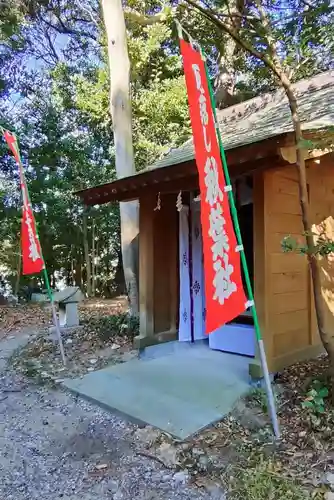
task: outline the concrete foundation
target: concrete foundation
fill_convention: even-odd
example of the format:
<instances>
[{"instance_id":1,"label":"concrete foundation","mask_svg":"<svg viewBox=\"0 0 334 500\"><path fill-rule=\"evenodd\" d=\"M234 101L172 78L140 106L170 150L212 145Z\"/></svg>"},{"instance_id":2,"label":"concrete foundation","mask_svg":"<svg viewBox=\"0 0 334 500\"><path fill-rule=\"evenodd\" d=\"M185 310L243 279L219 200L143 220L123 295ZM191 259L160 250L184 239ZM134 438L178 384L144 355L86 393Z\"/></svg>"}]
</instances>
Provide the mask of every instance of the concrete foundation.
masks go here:
<instances>
[{"instance_id":1,"label":"concrete foundation","mask_svg":"<svg viewBox=\"0 0 334 500\"><path fill-rule=\"evenodd\" d=\"M206 344L199 345L189 345L175 350L168 355L160 355L152 350L148 357L134 360L88 374L82 378L64 381L64 385L72 391L114 412L118 412L134 421L152 425L182 440L224 417L230 411L237 400L249 391L248 358L210 350Z\"/></svg>"}]
</instances>

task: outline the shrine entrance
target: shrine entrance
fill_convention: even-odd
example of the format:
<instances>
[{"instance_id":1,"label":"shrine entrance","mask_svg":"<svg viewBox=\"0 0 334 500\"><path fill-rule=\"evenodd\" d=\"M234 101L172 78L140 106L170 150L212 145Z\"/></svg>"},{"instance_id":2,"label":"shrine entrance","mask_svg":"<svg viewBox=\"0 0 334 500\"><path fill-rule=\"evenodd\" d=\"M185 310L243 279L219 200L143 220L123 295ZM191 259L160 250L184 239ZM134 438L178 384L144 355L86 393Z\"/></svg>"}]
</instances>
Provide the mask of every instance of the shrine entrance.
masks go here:
<instances>
[{"instance_id":1,"label":"shrine entrance","mask_svg":"<svg viewBox=\"0 0 334 500\"><path fill-rule=\"evenodd\" d=\"M252 315L250 311L246 311L231 322L219 328L208 336L205 333L205 319L206 315L205 298L205 289L202 243L202 236L200 214L200 200L198 192L193 192L185 200L179 214L179 270L180 292L179 317L179 341L188 342L193 342L206 339L211 349L254 357L255 353L255 334ZM253 242L253 211L252 178L248 177L236 182L233 187L235 192L241 232L251 280L253 282L254 275Z\"/></svg>"}]
</instances>

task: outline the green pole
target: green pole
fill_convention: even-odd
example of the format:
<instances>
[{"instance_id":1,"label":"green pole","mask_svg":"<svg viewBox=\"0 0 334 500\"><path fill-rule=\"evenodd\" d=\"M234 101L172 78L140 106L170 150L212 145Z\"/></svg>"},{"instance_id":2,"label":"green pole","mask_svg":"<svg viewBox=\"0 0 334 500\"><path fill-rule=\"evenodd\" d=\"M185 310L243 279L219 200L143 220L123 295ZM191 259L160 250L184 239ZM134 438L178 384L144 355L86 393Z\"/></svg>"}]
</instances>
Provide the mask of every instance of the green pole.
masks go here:
<instances>
[{"instance_id":1,"label":"green pole","mask_svg":"<svg viewBox=\"0 0 334 500\"><path fill-rule=\"evenodd\" d=\"M206 61L205 63L206 76L210 95L211 105L212 106L215 124L223 167L226 185L231 185L231 181L227 164L226 156L219 128L215 106L215 102L212 87L209 76ZM244 250L241 250L240 253L242 266L245 278L247 293L249 301L253 303L251 307L254 320L254 325L257 341L262 339L256 308L254 301L254 297L248 267ZM241 232L237 212L233 191L232 188L228 193L229 201L231 209L231 213L233 221L238 245L243 246Z\"/></svg>"},{"instance_id":2,"label":"green pole","mask_svg":"<svg viewBox=\"0 0 334 500\"><path fill-rule=\"evenodd\" d=\"M245 278L248 298L251 304L251 309L253 317L255 333L259 348L261 362L265 383L271 418L274 431L276 438L280 438L280 433L274 396L268 368L267 361L256 308L252 286L245 254L243 247L242 238L239 224L237 211L234 196L232 188L228 193L232 217L238 245L241 248L240 253L242 266ZM216 113L216 106L205 57L201 50L201 54L204 61L206 76L214 118L216 131L218 139L224 174L225 175L226 185L231 186L231 181L228 169L225 151L222 140Z\"/></svg>"},{"instance_id":3,"label":"green pole","mask_svg":"<svg viewBox=\"0 0 334 500\"><path fill-rule=\"evenodd\" d=\"M43 263L43 274L46 288L51 305L54 324L56 329L62 360L65 367L66 364L66 359L62 340L59 323L56 311L54 299L48 276L45 264L45 261L42 250L41 245L40 246L41 256ZM31 206L30 196L23 168L17 139L16 135L13 132L12 134L15 138L15 145L18 158L18 163L21 183L25 185L27 194L28 202ZM36 235L39 241L38 230L35 222ZM0 127L2 134L4 131L3 127Z\"/></svg>"}]
</instances>

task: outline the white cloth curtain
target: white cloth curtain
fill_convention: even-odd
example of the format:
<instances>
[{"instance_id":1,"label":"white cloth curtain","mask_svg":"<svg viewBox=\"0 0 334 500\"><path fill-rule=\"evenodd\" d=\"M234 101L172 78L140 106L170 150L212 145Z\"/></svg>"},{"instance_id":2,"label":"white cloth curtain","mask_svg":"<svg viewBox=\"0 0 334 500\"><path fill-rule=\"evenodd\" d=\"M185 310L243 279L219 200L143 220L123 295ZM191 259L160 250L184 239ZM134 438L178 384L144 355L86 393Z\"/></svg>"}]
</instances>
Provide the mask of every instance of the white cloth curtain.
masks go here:
<instances>
[{"instance_id":1,"label":"white cloth curtain","mask_svg":"<svg viewBox=\"0 0 334 500\"><path fill-rule=\"evenodd\" d=\"M189 224L188 220L189 212L189 207L183 206L179 214L179 259L180 295L179 316L179 341L191 341L191 309L190 286L189 263L190 259L189 252Z\"/></svg>"},{"instance_id":2,"label":"white cloth curtain","mask_svg":"<svg viewBox=\"0 0 334 500\"><path fill-rule=\"evenodd\" d=\"M192 218L191 226L192 234L192 285L193 307L193 318L194 324L193 328L194 334L194 340L198 340L206 338L205 331L205 306L204 283L203 249L202 248L202 237L200 211L200 201L196 202L192 201L192 208L191 212Z\"/></svg>"}]
</instances>

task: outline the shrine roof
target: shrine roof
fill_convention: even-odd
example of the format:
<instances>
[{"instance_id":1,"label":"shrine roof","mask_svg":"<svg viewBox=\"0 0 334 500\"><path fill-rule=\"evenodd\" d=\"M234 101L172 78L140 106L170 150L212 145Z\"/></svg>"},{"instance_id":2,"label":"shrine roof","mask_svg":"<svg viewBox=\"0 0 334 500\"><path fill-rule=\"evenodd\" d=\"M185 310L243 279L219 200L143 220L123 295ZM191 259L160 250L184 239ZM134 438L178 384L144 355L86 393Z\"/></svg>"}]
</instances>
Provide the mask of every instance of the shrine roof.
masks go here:
<instances>
[{"instance_id":1,"label":"shrine roof","mask_svg":"<svg viewBox=\"0 0 334 500\"><path fill-rule=\"evenodd\" d=\"M225 149L228 150L265 140L272 137L286 133L293 132L293 127L288 100L283 88L275 92L262 95L216 112ZM299 114L303 130L314 130L325 129L334 125L334 71L329 71L308 79L302 80L295 84L294 88L298 102ZM180 147L172 150L149 168L158 168L191 160L194 156L193 140L191 138Z\"/></svg>"},{"instance_id":2,"label":"shrine roof","mask_svg":"<svg viewBox=\"0 0 334 500\"><path fill-rule=\"evenodd\" d=\"M222 110L217 110L217 117L225 150L229 153L233 150L243 150L251 154L251 146L260 145L265 141L289 135L293 132L293 127L289 105L284 89L280 89L274 92L262 95ZM74 193L82 198L85 203L90 205L113 201L129 199L127 192L133 191L133 198L137 195L139 188L139 177L141 187L151 183L158 183L164 178L172 179L174 174L182 168L182 175L194 175L194 151L192 137L181 146L170 150L152 165L130 177L119 179L107 184L86 189ZM334 70L298 82L293 86L298 103L299 114L303 131L314 131L331 130L334 126Z\"/></svg>"}]
</instances>

